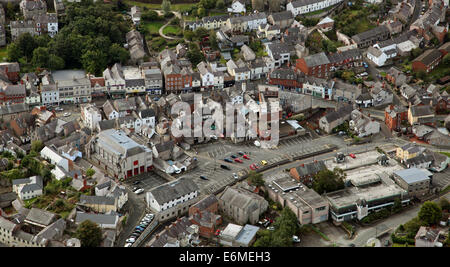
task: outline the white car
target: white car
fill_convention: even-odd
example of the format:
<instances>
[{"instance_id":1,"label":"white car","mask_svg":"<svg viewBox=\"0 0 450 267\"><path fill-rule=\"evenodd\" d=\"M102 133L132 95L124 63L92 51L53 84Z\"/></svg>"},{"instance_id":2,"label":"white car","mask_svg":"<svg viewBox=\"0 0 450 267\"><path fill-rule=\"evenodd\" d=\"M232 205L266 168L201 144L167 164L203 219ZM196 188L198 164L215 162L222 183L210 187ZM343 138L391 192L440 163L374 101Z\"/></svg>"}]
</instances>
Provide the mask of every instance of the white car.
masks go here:
<instances>
[{"instance_id":1,"label":"white car","mask_svg":"<svg viewBox=\"0 0 450 267\"><path fill-rule=\"evenodd\" d=\"M141 188L135 191L136 194L140 194L144 192L144 189Z\"/></svg>"},{"instance_id":2,"label":"white car","mask_svg":"<svg viewBox=\"0 0 450 267\"><path fill-rule=\"evenodd\" d=\"M136 241L135 238L129 238L125 241L128 243L132 243L131 244L135 242Z\"/></svg>"},{"instance_id":3,"label":"white car","mask_svg":"<svg viewBox=\"0 0 450 267\"><path fill-rule=\"evenodd\" d=\"M293 242L298 243L300 243L300 238L299 237L294 235L292 238Z\"/></svg>"},{"instance_id":4,"label":"white car","mask_svg":"<svg viewBox=\"0 0 450 267\"><path fill-rule=\"evenodd\" d=\"M131 247L133 243L127 243L123 246L126 247Z\"/></svg>"},{"instance_id":5,"label":"white car","mask_svg":"<svg viewBox=\"0 0 450 267\"><path fill-rule=\"evenodd\" d=\"M235 173L233 173L233 175L234 179L238 179L239 178L237 174Z\"/></svg>"},{"instance_id":6,"label":"white car","mask_svg":"<svg viewBox=\"0 0 450 267\"><path fill-rule=\"evenodd\" d=\"M63 114L64 117L68 117L71 116L71 113L67 112Z\"/></svg>"},{"instance_id":7,"label":"white car","mask_svg":"<svg viewBox=\"0 0 450 267\"><path fill-rule=\"evenodd\" d=\"M63 111L64 109L60 107L56 107L55 110L58 111Z\"/></svg>"}]
</instances>

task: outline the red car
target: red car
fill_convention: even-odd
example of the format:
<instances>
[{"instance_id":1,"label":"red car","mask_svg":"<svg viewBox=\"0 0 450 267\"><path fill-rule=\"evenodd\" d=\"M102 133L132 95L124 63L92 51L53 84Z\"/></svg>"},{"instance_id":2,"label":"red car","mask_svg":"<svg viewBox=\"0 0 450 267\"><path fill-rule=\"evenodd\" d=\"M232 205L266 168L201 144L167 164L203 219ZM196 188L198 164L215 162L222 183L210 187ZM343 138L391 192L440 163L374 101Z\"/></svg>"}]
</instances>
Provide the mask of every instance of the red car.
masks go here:
<instances>
[{"instance_id":1,"label":"red car","mask_svg":"<svg viewBox=\"0 0 450 267\"><path fill-rule=\"evenodd\" d=\"M220 229L217 229L215 233L215 236L219 236L221 231Z\"/></svg>"},{"instance_id":2,"label":"red car","mask_svg":"<svg viewBox=\"0 0 450 267\"><path fill-rule=\"evenodd\" d=\"M250 159L245 153L243 156L244 159L250 160Z\"/></svg>"},{"instance_id":3,"label":"red car","mask_svg":"<svg viewBox=\"0 0 450 267\"><path fill-rule=\"evenodd\" d=\"M254 163L250 165L250 169L253 170L259 169L258 168Z\"/></svg>"},{"instance_id":4,"label":"red car","mask_svg":"<svg viewBox=\"0 0 450 267\"><path fill-rule=\"evenodd\" d=\"M355 159L356 158L355 154L351 153L350 155L349 153L349 156Z\"/></svg>"},{"instance_id":5,"label":"red car","mask_svg":"<svg viewBox=\"0 0 450 267\"><path fill-rule=\"evenodd\" d=\"M243 163L243 161L241 159L237 158L235 159L234 160L234 161L239 163Z\"/></svg>"}]
</instances>

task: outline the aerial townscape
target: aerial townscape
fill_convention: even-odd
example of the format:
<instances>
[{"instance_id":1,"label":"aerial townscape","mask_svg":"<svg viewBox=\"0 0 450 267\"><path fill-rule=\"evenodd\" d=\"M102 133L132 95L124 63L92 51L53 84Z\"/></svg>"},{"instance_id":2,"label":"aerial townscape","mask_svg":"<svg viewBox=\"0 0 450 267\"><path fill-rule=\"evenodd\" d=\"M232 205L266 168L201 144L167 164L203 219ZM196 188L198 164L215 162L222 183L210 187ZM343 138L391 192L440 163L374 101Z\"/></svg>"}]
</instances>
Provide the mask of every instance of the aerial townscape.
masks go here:
<instances>
[{"instance_id":1,"label":"aerial townscape","mask_svg":"<svg viewBox=\"0 0 450 267\"><path fill-rule=\"evenodd\" d=\"M450 65L449 0L215 0L63 0L0 0L0 247L395 247L450 247Z\"/></svg>"}]
</instances>

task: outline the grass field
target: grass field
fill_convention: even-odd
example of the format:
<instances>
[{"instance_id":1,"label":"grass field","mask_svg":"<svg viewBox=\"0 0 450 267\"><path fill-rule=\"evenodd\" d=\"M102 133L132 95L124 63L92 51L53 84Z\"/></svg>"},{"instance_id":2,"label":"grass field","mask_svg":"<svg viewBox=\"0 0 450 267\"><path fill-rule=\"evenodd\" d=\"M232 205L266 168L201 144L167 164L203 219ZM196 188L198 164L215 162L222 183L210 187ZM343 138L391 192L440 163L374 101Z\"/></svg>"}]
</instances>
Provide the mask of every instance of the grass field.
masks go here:
<instances>
[{"instance_id":1,"label":"grass field","mask_svg":"<svg viewBox=\"0 0 450 267\"><path fill-rule=\"evenodd\" d=\"M171 34L176 35L181 33L182 31L182 29L180 27L171 25L166 26L163 30L163 33L166 35Z\"/></svg>"},{"instance_id":2,"label":"grass field","mask_svg":"<svg viewBox=\"0 0 450 267\"><path fill-rule=\"evenodd\" d=\"M150 34L156 34L158 33L160 28L166 23L162 21L155 21L153 22L148 22L143 24L143 26L147 28L149 30Z\"/></svg>"}]
</instances>

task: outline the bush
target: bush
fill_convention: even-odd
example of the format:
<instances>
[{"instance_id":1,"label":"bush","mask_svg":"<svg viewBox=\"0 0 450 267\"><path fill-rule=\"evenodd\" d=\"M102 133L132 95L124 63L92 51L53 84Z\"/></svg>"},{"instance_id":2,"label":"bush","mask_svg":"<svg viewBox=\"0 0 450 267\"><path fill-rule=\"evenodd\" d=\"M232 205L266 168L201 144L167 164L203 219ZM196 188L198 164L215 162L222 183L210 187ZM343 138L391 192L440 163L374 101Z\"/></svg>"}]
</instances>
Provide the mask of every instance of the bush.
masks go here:
<instances>
[{"instance_id":1,"label":"bush","mask_svg":"<svg viewBox=\"0 0 450 267\"><path fill-rule=\"evenodd\" d=\"M406 244L414 245L415 243L415 239L411 238L403 237L399 237L394 234L391 234L391 238L393 243L403 244L407 243Z\"/></svg>"}]
</instances>

